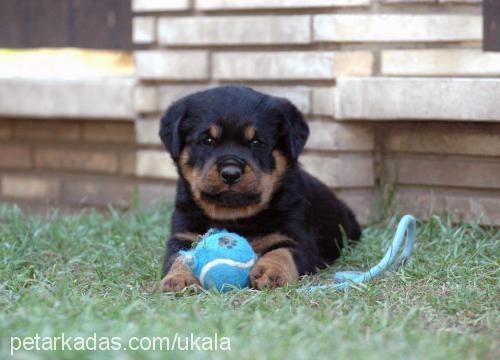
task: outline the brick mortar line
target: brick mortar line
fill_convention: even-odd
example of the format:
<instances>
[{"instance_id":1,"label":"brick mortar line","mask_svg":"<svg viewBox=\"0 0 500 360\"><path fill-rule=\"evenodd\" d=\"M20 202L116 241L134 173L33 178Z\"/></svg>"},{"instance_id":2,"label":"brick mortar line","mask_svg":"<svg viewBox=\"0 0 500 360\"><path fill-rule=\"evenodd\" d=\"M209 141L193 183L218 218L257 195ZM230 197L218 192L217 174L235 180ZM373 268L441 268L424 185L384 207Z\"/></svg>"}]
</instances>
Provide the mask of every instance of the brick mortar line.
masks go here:
<instances>
[{"instance_id":1,"label":"brick mortar line","mask_svg":"<svg viewBox=\"0 0 500 360\"><path fill-rule=\"evenodd\" d=\"M462 74L456 75L428 75L424 74L420 75L419 74L415 75L411 74L383 74L377 75L378 77L389 78L409 78L432 79L440 79L444 78L449 79L475 79L479 80L484 79L500 79L500 71L498 75L487 75L483 74L473 75ZM463 120L456 120L459 121L465 121ZM473 121L478 121L477 119ZM455 120L450 119L453 121Z\"/></svg>"},{"instance_id":2,"label":"brick mortar line","mask_svg":"<svg viewBox=\"0 0 500 360\"><path fill-rule=\"evenodd\" d=\"M421 193L426 190L429 193L433 192L439 195L444 196L452 196L475 197L496 198L500 199L500 194L497 189L464 187L456 186L432 185L398 184L398 188L403 191L407 193Z\"/></svg>"},{"instance_id":3,"label":"brick mortar line","mask_svg":"<svg viewBox=\"0 0 500 360\"><path fill-rule=\"evenodd\" d=\"M500 200L497 189L491 188L482 188L462 186L457 186L426 184L417 184L401 183L394 181L392 181L381 185L385 185L379 188L385 194L381 194L381 196L385 196L386 186L392 186L394 191L394 196L403 195L430 195L434 194L436 198L448 196L449 197L467 197L473 199L481 198L488 199L494 198Z\"/></svg>"},{"instance_id":4,"label":"brick mortar line","mask_svg":"<svg viewBox=\"0 0 500 360\"><path fill-rule=\"evenodd\" d=\"M152 143L138 143L138 151L141 150L153 150L162 151L166 152L164 145L161 143L154 144Z\"/></svg>"},{"instance_id":5,"label":"brick mortar line","mask_svg":"<svg viewBox=\"0 0 500 360\"><path fill-rule=\"evenodd\" d=\"M430 192L432 189L441 188L456 189L460 189L470 191L480 190L489 193L498 193L498 188L486 186L480 186L454 185L447 185L431 183L422 183L418 182L412 183L406 182L402 182L398 179L394 179L394 181L388 182L388 185L393 185L396 193L402 186L428 188Z\"/></svg>"},{"instance_id":6,"label":"brick mortar line","mask_svg":"<svg viewBox=\"0 0 500 360\"><path fill-rule=\"evenodd\" d=\"M376 186L380 188L382 192L387 183L387 172L385 166L385 152L384 145L386 134L383 130L381 125L375 125L371 128L373 133L374 139L373 164L373 175Z\"/></svg>"},{"instance_id":7,"label":"brick mortar line","mask_svg":"<svg viewBox=\"0 0 500 360\"><path fill-rule=\"evenodd\" d=\"M158 122L163 113L166 109L159 111L161 110L147 111L138 111L136 112L138 117L135 121L136 122L145 121L158 120Z\"/></svg>"},{"instance_id":8,"label":"brick mortar line","mask_svg":"<svg viewBox=\"0 0 500 360\"><path fill-rule=\"evenodd\" d=\"M63 200L59 196L54 199L48 200L50 199L28 198L18 198L10 196L0 195L0 201L10 203L21 206L25 206L29 208L31 206L36 206L45 207L50 206L55 208L59 205L57 200Z\"/></svg>"},{"instance_id":9,"label":"brick mortar line","mask_svg":"<svg viewBox=\"0 0 500 360\"><path fill-rule=\"evenodd\" d=\"M51 216L54 211L56 211L60 214L80 214L82 209L87 209L91 208L103 213L109 212L108 206L96 204L86 204L78 205L72 202L62 201L63 199L52 200L50 201L45 201L37 199L25 199L0 196L0 201L15 204L19 206L23 212L28 211L39 215L44 214L41 216ZM124 207L114 203L113 206L122 209L129 209L132 205L131 203Z\"/></svg>"},{"instance_id":10,"label":"brick mortar line","mask_svg":"<svg viewBox=\"0 0 500 360\"><path fill-rule=\"evenodd\" d=\"M35 139L31 140L11 139L6 140L0 145L17 145L30 146L34 149L45 149L56 150L60 149L83 150L81 152L98 151L121 152L122 149L125 152L129 152L137 149L137 142L119 143L87 142L78 142L66 141L68 142L52 139Z\"/></svg>"},{"instance_id":11,"label":"brick mortar line","mask_svg":"<svg viewBox=\"0 0 500 360\"><path fill-rule=\"evenodd\" d=\"M483 127L484 126L498 127L500 130L500 123L496 122L489 122L458 120L454 121L446 120L429 120L425 119L409 120L368 120L364 119L350 120L352 119L346 120L339 119L338 122L341 123L366 124L384 126L390 125L398 128L393 130L399 130L402 128L411 128L412 131L414 127L422 127L434 126L442 129L448 127L455 127L455 125L461 125L453 130L465 131L463 132L469 134L472 132L469 130L475 128L477 134L484 134Z\"/></svg>"},{"instance_id":12,"label":"brick mortar line","mask_svg":"<svg viewBox=\"0 0 500 360\"><path fill-rule=\"evenodd\" d=\"M469 4L465 3L447 4L377 4L380 6L375 6L375 2L371 1L371 5L365 6L344 6L297 8L280 8L268 9L264 8L256 9L247 8L243 9L230 9L202 10L198 8L193 8L186 10L132 12L134 16L167 17L204 17L208 18L213 17L261 16L266 15L272 16L301 15L322 15L326 14L339 15L368 15L375 14L379 15L394 14L415 14L419 15L440 14L444 15L448 14L452 15L456 14L463 15L471 14L471 10L475 12L471 15L479 15L482 9L481 4Z\"/></svg>"},{"instance_id":13,"label":"brick mortar line","mask_svg":"<svg viewBox=\"0 0 500 360\"><path fill-rule=\"evenodd\" d=\"M351 155L354 157L360 157L371 156L374 150L354 149L329 149L311 148L306 145L306 147L303 154L308 155L315 155L324 156L330 158L335 158L339 155ZM137 151L144 150L151 150L161 152L165 152L167 155L166 151L161 143L156 144L148 143L138 144Z\"/></svg>"},{"instance_id":14,"label":"brick mortar line","mask_svg":"<svg viewBox=\"0 0 500 360\"><path fill-rule=\"evenodd\" d=\"M208 50L207 59L207 68L208 78L210 83L213 83L214 79L213 74L214 65L213 64L213 52L212 50Z\"/></svg>"},{"instance_id":15,"label":"brick mortar line","mask_svg":"<svg viewBox=\"0 0 500 360\"><path fill-rule=\"evenodd\" d=\"M465 122L433 121L431 125L425 121L414 121L410 122L404 121L400 122L391 122L392 129L390 129L390 132L404 132L408 133L421 131L423 129L436 131L436 133L451 132L456 133L460 136L465 135L478 135L486 136L491 135L492 131L500 131L500 123ZM372 124L384 126L388 125L386 122L374 122Z\"/></svg>"},{"instance_id":16,"label":"brick mortar line","mask_svg":"<svg viewBox=\"0 0 500 360\"><path fill-rule=\"evenodd\" d=\"M314 16L309 16L308 21L309 19L308 29L309 27L309 43L314 43Z\"/></svg>"},{"instance_id":17,"label":"brick mortar line","mask_svg":"<svg viewBox=\"0 0 500 360\"><path fill-rule=\"evenodd\" d=\"M168 185L175 184L177 180L169 178L140 177L133 175L106 174L104 173L88 173L90 172L80 173L62 170L52 171L48 169L41 169L35 172L29 171L24 171L21 169L6 169L7 172L3 172L0 174L0 178L11 176L42 179L62 181L92 182L92 180L96 183L103 182L107 182L115 184L149 184Z\"/></svg>"},{"instance_id":18,"label":"brick mortar line","mask_svg":"<svg viewBox=\"0 0 500 360\"><path fill-rule=\"evenodd\" d=\"M330 123L345 123L348 121L337 121L333 115L318 114L313 112L303 112L305 117L308 122L320 121ZM158 121L158 125L161 117L166 109L161 110L157 110L149 112L144 111L138 112L140 118L135 120L138 122L143 121ZM323 87L316 87L313 89L328 89L333 86L325 86ZM312 92L307 96L309 97L308 102L309 100L311 105L313 96ZM214 81L211 85L217 85L220 84ZM277 85L276 88L280 88L283 86ZM369 122L369 120L367 121L364 122Z\"/></svg>"},{"instance_id":19,"label":"brick mortar line","mask_svg":"<svg viewBox=\"0 0 500 360\"><path fill-rule=\"evenodd\" d=\"M34 172L37 176L41 174L57 173L62 174L60 173L78 176L84 175L95 176L107 176L111 178L119 179L128 177L132 177L135 175L127 175L120 172L119 170L111 172L101 172L94 170L73 170L69 169L59 168L46 167L46 166L42 167L34 166Z\"/></svg>"},{"instance_id":20,"label":"brick mortar line","mask_svg":"<svg viewBox=\"0 0 500 360\"><path fill-rule=\"evenodd\" d=\"M32 172L33 171L36 169L36 165L35 146L32 145L34 144L28 144L27 145L29 148L29 150L30 164L29 168Z\"/></svg>"},{"instance_id":21,"label":"brick mortar line","mask_svg":"<svg viewBox=\"0 0 500 360\"><path fill-rule=\"evenodd\" d=\"M170 85L182 85L187 86L191 85L198 86L206 86L210 84L209 79L199 80L173 80L156 78L156 79L138 77L138 85L157 87L167 84Z\"/></svg>"},{"instance_id":22,"label":"brick mortar line","mask_svg":"<svg viewBox=\"0 0 500 360\"><path fill-rule=\"evenodd\" d=\"M373 56L372 71L372 77L376 77L381 75L382 69L382 59L381 50L376 50L372 51Z\"/></svg>"},{"instance_id":23,"label":"brick mortar line","mask_svg":"<svg viewBox=\"0 0 500 360\"><path fill-rule=\"evenodd\" d=\"M28 205L40 203L47 203L55 205L68 204L76 204L72 201L65 201L66 198L62 195L68 190L64 186L64 181L58 185L60 186L58 196L50 200L46 199L44 200L33 198L32 199L20 198L4 195L0 195L0 200L3 200L19 202ZM337 195L347 197L356 197L374 193L374 188L366 186L352 187L333 187L329 186L330 189L334 191ZM165 181L161 182L156 181L147 183L143 182L138 183L134 182L125 182L121 185L131 185L135 186L146 185L165 185L164 188L175 188L176 184L174 183L165 183ZM83 206L95 207L93 206L106 206L95 203L87 203ZM51 178L45 178L49 180L54 180ZM132 204L128 204L125 206L129 206ZM116 206L118 204L112 204Z\"/></svg>"},{"instance_id":24,"label":"brick mortar line","mask_svg":"<svg viewBox=\"0 0 500 360\"><path fill-rule=\"evenodd\" d=\"M352 155L355 157L363 157L366 155L372 156L373 150L355 149L329 149L311 148L306 145L306 147L303 153L307 155L318 155L327 157L331 158L335 158L339 155ZM150 143L139 143L138 146L137 151L144 150L150 150L162 152L166 152L163 145L160 143L156 144Z\"/></svg>"},{"instance_id":25,"label":"brick mortar line","mask_svg":"<svg viewBox=\"0 0 500 360\"><path fill-rule=\"evenodd\" d=\"M275 81L267 79L231 79L225 80L218 79L218 84L237 84L246 86L265 87L304 87L317 88L322 87L326 88L335 86L336 82L336 79L312 79L303 80L299 79L283 80L275 80Z\"/></svg>"},{"instance_id":26,"label":"brick mortar line","mask_svg":"<svg viewBox=\"0 0 500 360\"><path fill-rule=\"evenodd\" d=\"M305 151L300 155L315 155L330 159L335 159L340 157L341 155L343 159L352 158L362 158L364 159L373 157L373 150L349 150L345 149L333 150L313 148L308 148L306 145ZM299 159L300 162L300 156Z\"/></svg>"},{"instance_id":27,"label":"brick mortar line","mask_svg":"<svg viewBox=\"0 0 500 360\"><path fill-rule=\"evenodd\" d=\"M211 51L217 54L222 53L243 52L256 53L260 52L264 53L309 52L334 52L347 51L358 52L390 49L391 50L399 49L404 50L433 49L453 49L457 47L461 49L476 49L482 51L480 46L482 39L476 40L458 40L452 41L448 40L442 41L419 40L405 41L398 40L394 41L335 41L317 41L309 43L291 44L280 43L272 44L223 44L217 45L211 44L189 45L163 45L149 50L180 51Z\"/></svg>"},{"instance_id":28,"label":"brick mortar line","mask_svg":"<svg viewBox=\"0 0 500 360\"><path fill-rule=\"evenodd\" d=\"M374 186L368 186L364 185L360 186L354 186L334 187L327 185L327 187L335 193L335 195L350 197L351 196L356 196L365 195L374 191Z\"/></svg>"},{"instance_id":29,"label":"brick mortar line","mask_svg":"<svg viewBox=\"0 0 500 360\"><path fill-rule=\"evenodd\" d=\"M457 161L464 162L468 162L476 164L480 163L483 164L500 164L500 155L482 155L470 154L438 153L425 153L411 152L397 151L385 149L384 154L384 160L414 160L451 162Z\"/></svg>"},{"instance_id":30,"label":"brick mortar line","mask_svg":"<svg viewBox=\"0 0 500 360\"><path fill-rule=\"evenodd\" d=\"M57 174L51 173L43 173L35 175L31 173L15 171L0 175L2 178L11 176L29 178L35 178L43 180L54 180L58 182L65 182L72 181L96 183L111 183L119 185L157 185L167 187L171 187L176 185L177 180L146 178L119 179L117 182L117 179L107 176L101 176L89 175L84 177L66 173L61 173ZM452 186L421 184L412 184L405 183L397 185L402 190L411 192L434 191L441 192L440 195L459 196L466 196L467 194L478 195L482 194L500 198L500 194L495 189L485 188L477 188L465 186ZM366 191L374 191L374 186L355 186L333 187L335 189L345 192L351 192L351 195L360 195Z\"/></svg>"},{"instance_id":31,"label":"brick mortar line","mask_svg":"<svg viewBox=\"0 0 500 360\"><path fill-rule=\"evenodd\" d=\"M335 85L336 79L327 80L329 79L314 79L302 80L298 79L290 80L282 80L256 79L235 79L225 80L217 79L219 84L231 84L253 86L312 86L310 87L319 86L331 86Z\"/></svg>"},{"instance_id":32,"label":"brick mortar line","mask_svg":"<svg viewBox=\"0 0 500 360\"><path fill-rule=\"evenodd\" d=\"M336 123L342 124L346 124L346 122L339 121L332 115L316 114L313 112L309 113L304 113L307 122L314 122L316 121L321 122L325 122L329 124Z\"/></svg>"}]
</instances>

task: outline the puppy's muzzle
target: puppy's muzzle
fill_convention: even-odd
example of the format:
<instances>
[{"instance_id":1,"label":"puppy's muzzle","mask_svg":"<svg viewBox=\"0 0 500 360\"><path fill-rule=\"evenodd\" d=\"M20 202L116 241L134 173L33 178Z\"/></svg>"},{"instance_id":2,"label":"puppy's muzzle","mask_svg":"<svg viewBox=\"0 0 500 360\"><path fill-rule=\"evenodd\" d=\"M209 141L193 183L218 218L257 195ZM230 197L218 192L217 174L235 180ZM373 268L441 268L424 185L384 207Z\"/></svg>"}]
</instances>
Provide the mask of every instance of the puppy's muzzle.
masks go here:
<instances>
[{"instance_id":1,"label":"puppy's muzzle","mask_svg":"<svg viewBox=\"0 0 500 360\"><path fill-rule=\"evenodd\" d=\"M246 164L244 160L234 156L227 156L222 158L217 161L217 165L220 177L224 183L231 186L237 183L241 180Z\"/></svg>"}]
</instances>

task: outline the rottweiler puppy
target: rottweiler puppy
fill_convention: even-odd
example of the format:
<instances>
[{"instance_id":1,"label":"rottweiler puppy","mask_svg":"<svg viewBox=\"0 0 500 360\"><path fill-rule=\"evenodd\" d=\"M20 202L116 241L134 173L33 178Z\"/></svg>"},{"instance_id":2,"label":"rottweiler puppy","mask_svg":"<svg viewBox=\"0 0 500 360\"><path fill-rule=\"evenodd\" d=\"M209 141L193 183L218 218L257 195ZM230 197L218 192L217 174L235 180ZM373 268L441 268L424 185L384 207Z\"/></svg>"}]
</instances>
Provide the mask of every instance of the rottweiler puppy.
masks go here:
<instances>
[{"instance_id":1,"label":"rottweiler puppy","mask_svg":"<svg viewBox=\"0 0 500 360\"><path fill-rule=\"evenodd\" d=\"M247 238L259 257L250 275L252 286L257 289L278 287L294 282L300 275L313 273L333 262L340 255L344 237L357 241L362 233L352 211L321 182L301 168L297 159L303 149L309 134L309 128L300 111L288 100L264 94L247 87L235 86L223 86L192 94L173 103L161 119L160 138L177 166L179 175L175 206L171 223L171 237L167 240L161 288L165 292L178 291L198 282L179 256L179 250L189 249L209 228L221 228L238 233Z\"/></svg>"}]
</instances>

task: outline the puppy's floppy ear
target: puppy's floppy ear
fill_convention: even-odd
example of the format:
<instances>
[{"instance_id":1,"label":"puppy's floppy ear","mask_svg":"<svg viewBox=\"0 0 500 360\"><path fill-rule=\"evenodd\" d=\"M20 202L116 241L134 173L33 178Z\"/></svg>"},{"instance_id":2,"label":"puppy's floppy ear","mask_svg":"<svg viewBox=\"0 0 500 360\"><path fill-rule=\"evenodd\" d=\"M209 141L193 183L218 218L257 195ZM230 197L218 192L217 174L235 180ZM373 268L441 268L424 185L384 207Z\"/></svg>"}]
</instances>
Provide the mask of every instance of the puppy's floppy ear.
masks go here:
<instances>
[{"instance_id":1,"label":"puppy's floppy ear","mask_svg":"<svg viewBox=\"0 0 500 360\"><path fill-rule=\"evenodd\" d=\"M165 147L175 161L179 158L181 150L182 150L183 142L181 131L181 123L186 114L186 106L185 101L182 99L173 103L167 110L161 119L159 135Z\"/></svg>"},{"instance_id":2,"label":"puppy's floppy ear","mask_svg":"<svg viewBox=\"0 0 500 360\"><path fill-rule=\"evenodd\" d=\"M285 141L285 146L291 159L295 161L303 149L309 135L309 127L300 111L289 100L282 98L276 98L276 107L279 112L281 119L281 133L284 137Z\"/></svg>"}]
</instances>

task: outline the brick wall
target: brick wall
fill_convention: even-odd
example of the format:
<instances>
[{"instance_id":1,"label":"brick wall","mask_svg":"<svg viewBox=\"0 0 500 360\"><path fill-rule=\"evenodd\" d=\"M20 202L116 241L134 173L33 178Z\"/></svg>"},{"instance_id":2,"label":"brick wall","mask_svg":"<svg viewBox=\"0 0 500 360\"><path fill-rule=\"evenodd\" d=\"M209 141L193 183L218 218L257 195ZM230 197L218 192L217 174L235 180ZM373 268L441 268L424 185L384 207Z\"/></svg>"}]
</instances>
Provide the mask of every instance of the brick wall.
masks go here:
<instances>
[{"instance_id":1,"label":"brick wall","mask_svg":"<svg viewBox=\"0 0 500 360\"><path fill-rule=\"evenodd\" d=\"M473 124L469 123L453 124L436 122L432 124L408 123L390 127L384 140L385 183L398 183L398 189L396 200L402 210L409 211L425 218L433 211L445 211L454 215L455 220L463 219L468 221L479 219L483 223L500 224L500 124Z\"/></svg>"},{"instance_id":2,"label":"brick wall","mask_svg":"<svg viewBox=\"0 0 500 360\"><path fill-rule=\"evenodd\" d=\"M38 210L53 205L65 210L77 209L83 206L106 207L109 202L119 206L128 206L132 200L133 191L137 183L135 179L135 139L133 122L100 122L85 120L39 120L17 119L0 119L0 200L14 202Z\"/></svg>"},{"instance_id":3,"label":"brick wall","mask_svg":"<svg viewBox=\"0 0 500 360\"><path fill-rule=\"evenodd\" d=\"M133 36L137 78L113 84L111 100L94 107L101 96L100 81L78 87L80 93L69 91L65 84L37 83L41 91L33 92L30 83L0 86L0 167L0 199L22 203L77 208L83 205L102 207L109 203L128 207L135 196L147 203L157 199L172 199L177 174L157 135L159 116L173 100L194 91L221 84L244 84L274 95L287 97L305 113L312 131L301 161L304 167L320 178L350 204L363 222L380 213L374 206L378 199L396 189L395 204L424 218L433 212L449 211L458 219L475 220L488 224L500 224L500 85L500 54L481 52L482 25L480 1L474 0L134 0ZM36 101L45 86L57 86L59 96ZM12 101L12 89L17 89L15 99L31 98L34 108Z\"/></svg>"},{"instance_id":4,"label":"brick wall","mask_svg":"<svg viewBox=\"0 0 500 360\"><path fill-rule=\"evenodd\" d=\"M193 91L220 84L245 84L274 95L287 97L305 113L312 131L301 161L304 167L324 181L352 206L364 221L368 219L380 188L395 187L397 204L403 209L425 216L432 211L450 211L458 218L480 218L480 222L500 224L500 152L498 146L500 142L500 116L500 54L481 52L482 24L480 0L202 0L184 1L136 0L133 4L134 13L133 36L136 48L135 57L140 86L136 90L135 103L139 115L136 124L136 136L143 149L138 152L137 173L144 178L175 179L175 173L161 149L157 135L157 122L161 113L170 102Z\"/></svg>"}]
</instances>

